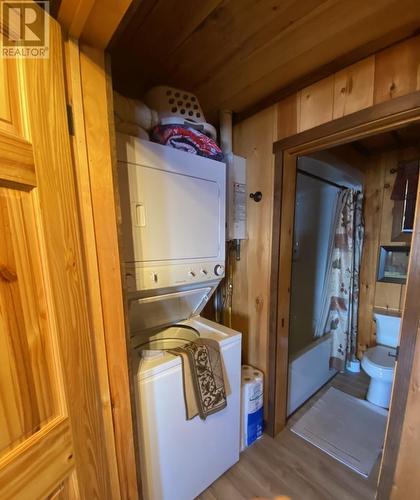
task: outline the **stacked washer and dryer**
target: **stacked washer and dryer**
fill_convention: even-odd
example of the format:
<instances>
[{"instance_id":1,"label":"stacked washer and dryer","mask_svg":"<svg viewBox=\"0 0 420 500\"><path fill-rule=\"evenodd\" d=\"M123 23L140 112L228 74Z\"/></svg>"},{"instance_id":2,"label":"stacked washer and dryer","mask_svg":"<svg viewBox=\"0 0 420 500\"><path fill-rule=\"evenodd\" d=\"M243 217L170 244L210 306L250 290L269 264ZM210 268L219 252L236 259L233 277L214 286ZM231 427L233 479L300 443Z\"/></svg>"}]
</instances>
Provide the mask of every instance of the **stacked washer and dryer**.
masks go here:
<instances>
[{"instance_id":1,"label":"stacked washer and dryer","mask_svg":"<svg viewBox=\"0 0 420 500\"><path fill-rule=\"evenodd\" d=\"M117 137L120 193L123 229L123 261L128 297L138 428L143 493L147 500L191 500L196 497L239 459L240 431L241 334L199 316L224 275L225 242L226 166L222 163L121 134ZM184 398L181 358L170 354L165 350L186 344L199 337L215 339L219 342L224 370L227 399L227 407L202 421L198 416L187 422Z\"/></svg>"}]
</instances>

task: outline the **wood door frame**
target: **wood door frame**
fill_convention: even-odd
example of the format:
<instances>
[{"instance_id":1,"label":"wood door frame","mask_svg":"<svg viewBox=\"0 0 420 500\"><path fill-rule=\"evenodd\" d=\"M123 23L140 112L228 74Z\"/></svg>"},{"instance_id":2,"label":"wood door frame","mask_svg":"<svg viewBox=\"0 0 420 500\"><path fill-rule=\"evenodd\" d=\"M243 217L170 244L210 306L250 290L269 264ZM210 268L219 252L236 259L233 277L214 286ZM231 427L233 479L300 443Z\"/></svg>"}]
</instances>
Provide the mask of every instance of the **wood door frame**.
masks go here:
<instances>
[{"instance_id":1,"label":"wood door frame","mask_svg":"<svg viewBox=\"0 0 420 500\"><path fill-rule=\"evenodd\" d=\"M134 500L142 497L134 406L129 358L129 336L126 330L126 312L124 307L118 235L119 211L118 194L116 188L116 166L112 92L109 66L106 54L100 49L83 44L79 45L78 40L68 38L64 44L64 57L66 64L66 86L68 102L72 109L73 131L71 142L81 221L89 297L88 305L94 328L98 376L102 401L102 410L105 426L105 445L113 473L110 477L113 487L114 496Z\"/></svg>"},{"instance_id":2,"label":"wood door frame","mask_svg":"<svg viewBox=\"0 0 420 500\"><path fill-rule=\"evenodd\" d=\"M288 352L293 232L294 220L296 173L298 156L315 152L408 125L420 121L420 91L418 91L332 121L274 143L273 148L275 159L270 297L269 362L268 374L269 400L267 412L267 431L274 436L285 427L287 402ZM414 231L410 264L407 281L407 298L405 302L402 319L400 355L396 370L392 400L378 490L378 498L389 498L394 477L405 412L420 318L420 312L414 299L420 294L420 238ZM416 228L420 231L420 198L418 195L416 209Z\"/></svg>"}]
</instances>

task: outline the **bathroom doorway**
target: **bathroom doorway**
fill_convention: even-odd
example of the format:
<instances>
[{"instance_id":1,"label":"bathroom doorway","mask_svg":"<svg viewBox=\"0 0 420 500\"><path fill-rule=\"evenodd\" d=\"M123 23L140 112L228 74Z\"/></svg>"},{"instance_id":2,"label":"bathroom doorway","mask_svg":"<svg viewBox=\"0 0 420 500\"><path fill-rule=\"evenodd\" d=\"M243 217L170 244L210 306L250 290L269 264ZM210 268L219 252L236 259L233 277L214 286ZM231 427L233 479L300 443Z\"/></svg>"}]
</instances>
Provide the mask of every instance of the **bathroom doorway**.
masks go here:
<instances>
[{"instance_id":1,"label":"bathroom doorway","mask_svg":"<svg viewBox=\"0 0 420 500\"><path fill-rule=\"evenodd\" d=\"M275 435L285 424L287 411L288 347L290 320L290 285L292 281L293 233L294 222L295 190L297 175L297 158L342 145L358 142L360 154L366 144L359 144L362 140L373 140L385 132L399 131L420 119L420 101L414 108L412 101L401 99L396 106L377 105L374 112L361 111L349 117L337 120L331 124L324 125L279 142L275 146L277 184L279 188L275 194L275 213L281 218L280 235L274 230L272 289L272 331L271 344L273 350L270 362L269 378L271 383L270 388L270 400L268 420L269 428ZM416 337L419 312L413 301L420 291L419 260L416 256L420 253L420 239L417 232L420 228L419 216L414 221L413 241L411 247L411 264L408 271L406 286L400 290L400 303L404 304L403 312L399 358L396 366L395 387L390 413L387 437L381 468L379 491L384 499L392 483L401 435L402 422L404 415L400 408L405 408L407 401L408 387L414 355L416 351ZM372 332L372 317L370 323L365 320L366 327L365 331ZM358 352L364 349L363 343L358 341ZM375 304L369 303L370 314ZM375 195L370 200L375 207ZM410 130L409 135L413 132L414 138L417 133ZM374 269L375 281L377 269ZM374 176L372 169L369 174ZM387 189L385 181L383 187Z\"/></svg>"},{"instance_id":2,"label":"bathroom doorway","mask_svg":"<svg viewBox=\"0 0 420 500\"><path fill-rule=\"evenodd\" d=\"M318 154L299 157L297 163L295 214L294 219L290 315L288 389L287 414L288 417L337 373L337 367L330 363L334 337L329 331L325 331L325 323L333 320L326 317L327 313L325 309L330 300L328 296L328 278L332 272L327 268L333 264L330 257L336 226L340 222L336 216L340 200L347 190L354 190L353 196L362 196L363 182L363 172L347 160L346 149L340 148L328 154ZM351 285L350 294L354 292Z\"/></svg>"}]
</instances>

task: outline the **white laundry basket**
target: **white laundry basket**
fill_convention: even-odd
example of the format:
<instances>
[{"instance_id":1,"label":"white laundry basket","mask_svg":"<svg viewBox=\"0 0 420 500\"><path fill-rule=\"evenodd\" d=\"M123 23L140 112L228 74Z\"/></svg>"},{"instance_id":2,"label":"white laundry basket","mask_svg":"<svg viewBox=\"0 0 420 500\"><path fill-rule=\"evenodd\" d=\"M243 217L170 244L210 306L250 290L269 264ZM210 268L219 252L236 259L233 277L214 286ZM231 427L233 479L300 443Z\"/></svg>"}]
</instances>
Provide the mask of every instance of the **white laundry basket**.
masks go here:
<instances>
[{"instance_id":1,"label":"white laundry basket","mask_svg":"<svg viewBox=\"0 0 420 500\"><path fill-rule=\"evenodd\" d=\"M187 91L167 86L157 86L150 89L144 97L144 102L151 108L157 111L159 118L160 124L176 124L188 126L198 129L216 140L217 134L216 129L210 124L206 122L204 114L197 97L193 94Z\"/></svg>"},{"instance_id":2,"label":"white laundry basket","mask_svg":"<svg viewBox=\"0 0 420 500\"><path fill-rule=\"evenodd\" d=\"M177 117L188 118L197 123L205 123L205 117L197 98L194 94L182 90L167 86L156 86L149 90L145 95L144 100L149 107L157 111L159 115L159 118Z\"/></svg>"}]
</instances>

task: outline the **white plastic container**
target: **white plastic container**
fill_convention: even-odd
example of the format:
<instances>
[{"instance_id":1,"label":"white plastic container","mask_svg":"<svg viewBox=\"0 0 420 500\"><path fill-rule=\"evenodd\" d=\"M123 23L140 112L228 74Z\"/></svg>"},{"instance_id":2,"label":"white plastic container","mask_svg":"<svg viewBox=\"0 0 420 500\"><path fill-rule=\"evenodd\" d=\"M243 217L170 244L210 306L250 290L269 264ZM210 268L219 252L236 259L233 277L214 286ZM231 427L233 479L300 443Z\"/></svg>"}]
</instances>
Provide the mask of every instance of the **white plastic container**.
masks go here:
<instances>
[{"instance_id":1,"label":"white plastic container","mask_svg":"<svg viewBox=\"0 0 420 500\"><path fill-rule=\"evenodd\" d=\"M262 436L263 432L263 373L249 365L242 365L241 388L241 452Z\"/></svg>"}]
</instances>

